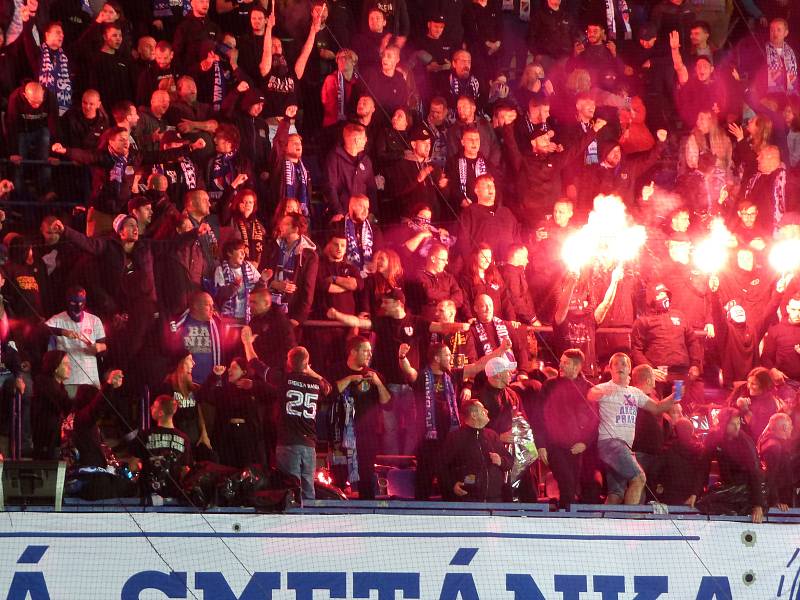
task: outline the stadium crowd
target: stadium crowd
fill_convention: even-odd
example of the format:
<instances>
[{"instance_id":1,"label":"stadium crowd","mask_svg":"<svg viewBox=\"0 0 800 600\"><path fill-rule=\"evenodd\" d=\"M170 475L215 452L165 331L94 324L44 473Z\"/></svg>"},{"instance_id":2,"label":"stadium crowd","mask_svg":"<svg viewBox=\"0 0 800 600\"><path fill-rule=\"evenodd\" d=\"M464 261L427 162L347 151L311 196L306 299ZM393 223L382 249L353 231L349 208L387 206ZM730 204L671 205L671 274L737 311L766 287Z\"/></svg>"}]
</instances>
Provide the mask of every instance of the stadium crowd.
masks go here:
<instances>
[{"instance_id":1,"label":"stadium crowd","mask_svg":"<svg viewBox=\"0 0 800 600\"><path fill-rule=\"evenodd\" d=\"M279 0L3 0L0 4L0 109L3 113L2 347L3 419L22 456L51 459L65 454L85 480L85 496L131 492L103 438L115 426L147 491L172 496L197 461L238 468L270 464L301 479L304 497L313 498L318 443L327 442L337 482L374 499L376 455L415 455L417 497L476 501L537 500L548 468L558 485L559 507L579 502L639 503L651 499L753 515L794 504L797 481L800 364L800 169L800 84L793 42L800 31L800 9L788 0L431 0ZM512 476L525 428L531 430L539 462ZM15 394L23 401L18 420L9 415Z\"/></svg>"}]
</instances>

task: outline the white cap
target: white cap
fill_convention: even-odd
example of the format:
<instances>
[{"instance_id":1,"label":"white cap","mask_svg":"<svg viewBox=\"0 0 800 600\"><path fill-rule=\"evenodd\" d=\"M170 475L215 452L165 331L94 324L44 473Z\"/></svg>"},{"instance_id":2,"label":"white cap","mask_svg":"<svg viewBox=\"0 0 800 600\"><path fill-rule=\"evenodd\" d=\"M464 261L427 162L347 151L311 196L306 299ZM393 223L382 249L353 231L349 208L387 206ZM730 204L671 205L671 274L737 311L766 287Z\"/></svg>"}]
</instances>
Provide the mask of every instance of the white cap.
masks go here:
<instances>
[{"instance_id":1,"label":"white cap","mask_svg":"<svg viewBox=\"0 0 800 600\"><path fill-rule=\"evenodd\" d=\"M505 371L514 371L517 367L517 363L509 360L506 356L491 358L487 363L484 370L487 377L494 377Z\"/></svg>"}]
</instances>

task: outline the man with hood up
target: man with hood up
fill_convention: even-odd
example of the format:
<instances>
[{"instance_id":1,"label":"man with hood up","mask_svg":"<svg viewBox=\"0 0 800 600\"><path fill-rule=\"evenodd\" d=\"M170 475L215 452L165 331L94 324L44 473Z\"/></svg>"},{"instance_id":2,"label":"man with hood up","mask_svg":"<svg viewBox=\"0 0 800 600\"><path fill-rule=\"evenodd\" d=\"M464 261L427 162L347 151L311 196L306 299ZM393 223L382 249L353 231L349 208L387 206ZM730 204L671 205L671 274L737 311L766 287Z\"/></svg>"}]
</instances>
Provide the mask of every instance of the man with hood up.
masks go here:
<instances>
[{"instance_id":1,"label":"man with hood up","mask_svg":"<svg viewBox=\"0 0 800 600\"><path fill-rule=\"evenodd\" d=\"M764 310L753 314L744 307L741 300L731 299L723 304L719 290L720 282L718 278L712 276L709 281L710 295L716 342L720 358L724 384L731 385L735 382L746 380L749 372L759 364L759 345L769 326L770 322L778 309L781 301L781 294L775 291Z\"/></svg>"},{"instance_id":2,"label":"man with hood up","mask_svg":"<svg viewBox=\"0 0 800 600\"><path fill-rule=\"evenodd\" d=\"M703 358L703 347L683 313L671 307L672 292L661 282L647 290L647 305L650 313L639 317L634 323L631 332L631 355L634 365L646 364L654 367L657 381L662 382L666 380L667 374L694 377L699 377ZM661 367L667 367L668 373L664 372Z\"/></svg>"}]
</instances>

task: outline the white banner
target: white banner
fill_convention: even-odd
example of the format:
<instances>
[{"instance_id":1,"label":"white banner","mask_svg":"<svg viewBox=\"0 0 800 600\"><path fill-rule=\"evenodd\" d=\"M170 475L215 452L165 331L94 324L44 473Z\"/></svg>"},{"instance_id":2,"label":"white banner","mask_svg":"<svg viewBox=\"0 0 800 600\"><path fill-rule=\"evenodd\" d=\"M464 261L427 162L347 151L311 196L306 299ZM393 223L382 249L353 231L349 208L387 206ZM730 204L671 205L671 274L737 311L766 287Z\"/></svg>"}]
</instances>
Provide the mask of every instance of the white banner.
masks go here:
<instances>
[{"instance_id":1,"label":"white banner","mask_svg":"<svg viewBox=\"0 0 800 600\"><path fill-rule=\"evenodd\" d=\"M474 516L181 514L159 513L26 513L4 513L0 518L0 597L9 600L144 600L174 598L213 600L315 600L339 598L454 600L696 600L800 598L800 526L771 524L755 525L733 522Z\"/></svg>"}]
</instances>

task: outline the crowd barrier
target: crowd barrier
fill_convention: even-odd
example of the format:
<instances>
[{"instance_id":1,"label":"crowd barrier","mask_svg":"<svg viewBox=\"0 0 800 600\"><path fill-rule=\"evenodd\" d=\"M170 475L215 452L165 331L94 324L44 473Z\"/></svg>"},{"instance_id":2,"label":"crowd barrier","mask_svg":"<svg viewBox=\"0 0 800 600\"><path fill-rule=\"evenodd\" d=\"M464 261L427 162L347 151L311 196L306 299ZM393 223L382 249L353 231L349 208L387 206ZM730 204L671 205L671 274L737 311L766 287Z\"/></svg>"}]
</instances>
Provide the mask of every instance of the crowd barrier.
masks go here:
<instances>
[{"instance_id":1,"label":"crowd barrier","mask_svg":"<svg viewBox=\"0 0 800 600\"><path fill-rule=\"evenodd\" d=\"M0 572L0 594L9 600L198 598L226 600L353 598L451 600L619 600L623 599L736 600L796 599L800 569L797 528L774 524L757 525L719 520L556 518L549 516L526 518L519 513L473 514L451 510L437 515L372 513L267 515L252 513L210 514L152 513L15 513L0 522L0 562L7 567Z\"/></svg>"}]
</instances>

